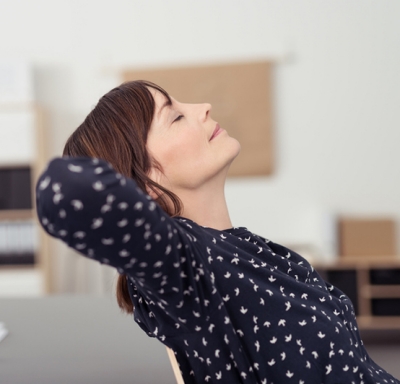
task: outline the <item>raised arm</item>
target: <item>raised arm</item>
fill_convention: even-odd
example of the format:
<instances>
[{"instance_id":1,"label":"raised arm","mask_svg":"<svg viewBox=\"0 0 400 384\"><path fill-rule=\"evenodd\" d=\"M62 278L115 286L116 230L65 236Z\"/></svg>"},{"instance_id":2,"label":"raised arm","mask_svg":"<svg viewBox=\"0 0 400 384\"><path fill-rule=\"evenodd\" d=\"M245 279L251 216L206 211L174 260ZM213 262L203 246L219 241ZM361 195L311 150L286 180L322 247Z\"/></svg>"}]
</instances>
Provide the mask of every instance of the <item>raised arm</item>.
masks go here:
<instances>
[{"instance_id":1,"label":"raised arm","mask_svg":"<svg viewBox=\"0 0 400 384\"><path fill-rule=\"evenodd\" d=\"M83 157L54 158L37 181L36 190L37 213L42 226L52 236L58 238L85 256L110 265L129 276L144 295L153 300L172 300L176 303L181 301L209 295L212 289L209 276L205 276L201 263L193 254L198 251L194 244L195 240L176 220L171 218L146 194L137 186L134 180L124 177L115 171L110 164L103 160Z\"/></svg>"}]
</instances>

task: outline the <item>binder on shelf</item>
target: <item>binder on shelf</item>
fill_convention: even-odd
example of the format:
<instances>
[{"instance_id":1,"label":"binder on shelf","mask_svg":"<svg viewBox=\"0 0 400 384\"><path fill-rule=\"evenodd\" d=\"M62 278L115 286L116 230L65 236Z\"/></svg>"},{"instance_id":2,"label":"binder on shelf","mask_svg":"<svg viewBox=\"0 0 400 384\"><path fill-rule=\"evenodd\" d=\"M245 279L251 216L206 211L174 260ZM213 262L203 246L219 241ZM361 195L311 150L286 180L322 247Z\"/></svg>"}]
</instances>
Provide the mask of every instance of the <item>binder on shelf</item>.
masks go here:
<instances>
[{"instance_id":1,"label":"binder on shelf","mask_svg":"<svg viewBox=\"0 0 400 384\"><path fill-rule=\"evenodd\" d=\"M4 220L0 222L0 265L10 265L33 264L35 260L35 255L38 250L37 227L36 229L37 224L32 220L12 220L14 221Z\"/></svg>"},{"instance_id":2,"label":"binder on shelf","mask_svg":"<svg viewBox=\"0 0 400 384\"><path fill-rule=\"evenodd\" d=\"M2 168L0 165L0 209L4 210L21 209L32 209L31 182L31 171L30 167L22 167Z\"/></svg>"}]
</instances>

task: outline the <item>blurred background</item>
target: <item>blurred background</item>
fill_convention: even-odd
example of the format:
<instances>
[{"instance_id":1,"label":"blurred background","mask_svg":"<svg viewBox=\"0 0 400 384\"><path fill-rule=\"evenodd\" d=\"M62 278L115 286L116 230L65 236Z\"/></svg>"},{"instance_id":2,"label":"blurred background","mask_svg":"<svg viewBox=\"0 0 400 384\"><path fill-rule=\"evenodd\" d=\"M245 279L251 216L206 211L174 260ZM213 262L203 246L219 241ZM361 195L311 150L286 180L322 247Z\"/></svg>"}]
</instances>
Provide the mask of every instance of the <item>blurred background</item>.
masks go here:
<instances>
[{"instance_id":1,"label":"blurred background","mask_svg":"<svg viewBox=\"0 0 400 384\"><path fill-rule=\"evenodd\" d=\"M400 218L399 142L400 104L400 26L398 22L400 7L397 1L242 1L212 1L192 2L175 0L146 2L118 0L111 3L100 1L1 1L0 5L0 47L2 112L0 129L3 139L2 164L36 164L33 180L51 157L60 155L65 141L90 111L102 95L121 82L123 70L162 68L237 63L264 60L272 63L272 80L271 87L273 171L268 175L229 178L226 193L234 225L244 226L274 241L300 247L320 259L336 257L338 250L335 219L337 215ZM102 291L104 283L88 278L79 286L78 276L85 269L101 268L71 255L62 245L50 240L53 255L45 261L52 292L80 290ZM32 285L26 293L39 294L49 288ZM0 294L6 293L6 277L1 270ZM13 152L8 144L13 138L20 153ZM396 228L397 247L400 237ZM6 183L2 181L1 188L5 191Z\"/></svg>"},{"instance_id":2,"label":"blurred background","mask_svg":"<svg viewBox=\"0 0 400 384\"><path fill-rule=\"evenodd\" d=\"M112 296L116 276L112 269L87 260L45 235L37 224L34 208L33 185L50 158L61 155L65 141L91 110L102 95L123 81L125 71L261 62L271 63L269 91L270 104L265 106L271 113L271 146L265 149L273 153L273 165L269 173L231 177L227 180L226 193L233 225L248 227L251 231L297 250L317 265L325 276L347 289L363 318L365 329L400 329L400 265L398 261L400 205L399 151L400 135L400 3L396 0L370 1L348 0L323 1L315 0L248 0L244 1L130 0L99 1L89 0L0 0L0 297L40 297L47 294L86 293L102 296ZM251 128L244 124L241 128L244 132ZM356 249L363 242L367 247Z\"/></svg>"}]
</instances>

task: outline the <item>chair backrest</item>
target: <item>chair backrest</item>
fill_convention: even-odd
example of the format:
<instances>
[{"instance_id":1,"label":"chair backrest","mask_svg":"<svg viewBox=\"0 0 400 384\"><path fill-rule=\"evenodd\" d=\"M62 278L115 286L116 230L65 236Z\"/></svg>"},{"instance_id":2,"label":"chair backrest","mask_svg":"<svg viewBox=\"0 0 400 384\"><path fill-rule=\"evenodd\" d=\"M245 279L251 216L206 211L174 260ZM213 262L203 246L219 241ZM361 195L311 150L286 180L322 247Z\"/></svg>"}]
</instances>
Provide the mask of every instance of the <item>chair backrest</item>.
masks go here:
<instances>
[{"instance_id":1,"label":"chair backrest","mask_svg":"<svg viewBox=\"0 0 400 384\"><path fill-rule=\"evenodd\" d=\"M177 384L184 384L184 383L178 364L174 353L171 349L167 347L167 353L170 360L175 377L176 378Z\"/></svg>"}]
</instances>

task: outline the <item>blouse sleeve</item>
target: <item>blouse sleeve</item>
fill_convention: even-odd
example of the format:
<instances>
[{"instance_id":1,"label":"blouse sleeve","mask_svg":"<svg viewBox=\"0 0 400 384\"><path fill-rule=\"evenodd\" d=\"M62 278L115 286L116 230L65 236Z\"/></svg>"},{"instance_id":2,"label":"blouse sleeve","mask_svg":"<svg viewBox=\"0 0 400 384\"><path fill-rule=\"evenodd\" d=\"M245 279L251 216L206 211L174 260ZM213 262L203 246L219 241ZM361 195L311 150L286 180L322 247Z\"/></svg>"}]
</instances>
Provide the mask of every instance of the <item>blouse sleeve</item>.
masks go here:
<instances>
[{"instance_id":1,"label":"blouse sleeve","mask_svg":"<svg viewBox=\"0 0 400 384\"><path fill-rule=\"evenodd\" d=\"M38 180L36 187L36 205L39 221L47 233L54 237L58 238L83 255L114 267L121 273L127 274L135 283L138 289L150 299L155 299L162 303L182 307L182 300L186 301L191 298L197 303L203 302L213 289L210 276L206 276L200 259L195 257L197 239L163 211L160 206L138 187L135 181L116 172L109 163L103 160L83 157L64 157L53 159Z\"/></svg>"}]
</instances>

